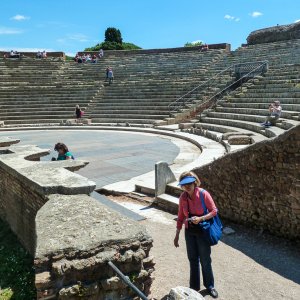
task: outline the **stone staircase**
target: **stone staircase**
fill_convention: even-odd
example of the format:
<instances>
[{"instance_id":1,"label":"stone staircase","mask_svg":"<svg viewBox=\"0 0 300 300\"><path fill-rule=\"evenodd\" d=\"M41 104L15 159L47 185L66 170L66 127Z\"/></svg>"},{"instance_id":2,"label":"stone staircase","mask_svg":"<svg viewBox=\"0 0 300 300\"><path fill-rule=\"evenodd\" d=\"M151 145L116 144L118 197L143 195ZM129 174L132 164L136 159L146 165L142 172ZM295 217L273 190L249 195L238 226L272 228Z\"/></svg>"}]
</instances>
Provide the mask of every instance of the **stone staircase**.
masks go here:
<instances>
[{"instance_id":1,"label":"stone staircase","mask_svg":"<svg viewBox=\"0 0 300 300\"><path fill-rule=\"evenodd\" d=\"M51 60L24 59L20 60L0 60L0 74L1 78L0 87L0 120L4 122L6 126L18 126L42 124L57 124L64 119L74 118L75 105L79 104L83 107L87 107L91 102L94 95L98 93L101 87L99 77L94 74L87 68L78 68L75 70L69 69L69 64L58 60Z\"/></svg>"},{"instance_id":2,"label":"stone staircase","mask_svg":"<svg viewBox=\"0 0 300 300\"><path fill-rule=\"evenodd\" d=\"M112 85L108 85L105 81L101 96L95 99L95 106L87 112L92 119L94 123L102 124L113 123L146 124L166 124L167 122L162 120L169 118L169 112L168 105L177 97L191 89L196 84L203 81L219 70L212 70L211 65L215 63L226 55L225 50L212 50L203 54L198 51L144 54L139 54L122 57L113 56L109 56L109 64L114 70L115 81Z\"/></svg>"},{"instance_id":3,"label":"stone staircase","mask_svg":"<svg viewBox=\"0 0 300 300\"><path fill-rule=\"evenodd\" d=\"M228 60L227 64L232 64L242 62L260 60L269 60L269 70L264 76L260 76L249 81L236 90L217 102L216 106L202 112L192 124L182 124L181 127L186 131L208 136L219 141L226 139L229 133L234 133L241 136L241 143L243 139L242 136L252 136L251 143L276 136L300 122L300 40L255 45L239 49L226 58ZM275 100L280 100L283 110L281 118L275 126L265 128L261 125L265 120L268 110L268 105Z\"/></svg>"}]
</instances>

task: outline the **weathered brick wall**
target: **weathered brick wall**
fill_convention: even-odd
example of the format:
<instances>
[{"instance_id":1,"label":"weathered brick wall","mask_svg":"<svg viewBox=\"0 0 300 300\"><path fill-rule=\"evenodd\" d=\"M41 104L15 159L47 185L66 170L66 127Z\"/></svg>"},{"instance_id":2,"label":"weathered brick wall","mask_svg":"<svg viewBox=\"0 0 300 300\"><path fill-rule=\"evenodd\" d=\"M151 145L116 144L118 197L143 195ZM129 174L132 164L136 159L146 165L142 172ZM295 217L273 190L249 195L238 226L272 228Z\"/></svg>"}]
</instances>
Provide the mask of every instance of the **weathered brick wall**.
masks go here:
<instances>
[{"instance_id":1,"label":"weathered brick wall","mask_svg":"<svg viewBox=\"0 0 300 300\"><path fill-rule=\"evenodd\" d=\"M85 166L87 162L82 161L46 162L29 161L24 158L35 160L46 152L34 146L12 146L0 149L0 217L8 223L26 249L34 256L36 276L37 299L89 299L102 300L107 299L118 300L133 294L120 280L108 265L108 261L112 261L142 290L147 294L152 282L153 258L148 255L153 242L144 227L137 222L129 219L101 204L88 195L95 189L95 184L84 177L69 171ZM14 141L1 140L0 147Z\"/></svg>"},{"instance_id":2,"label":"weathered brick wall","mask_svg":"<svg viewBox=\"0 0 300 300\"><path fill-rule=\"evenodd\" d=\"M181 52L185 52L192 51L201 50L202 46L196 46L192 47L185 47L171 48L155 49L151 49L129 50L105 50L104 53L105 56L115 55L120 56L125 55L146 54L157 54L164 53ZM219 44L209 44L209 49L222 49L228 51L229 53L231 49L231 45L227 43L221 43ZM98 55L99 51L82 51L77 53L81 54L80 55L84 54L88 54L88 53L92 55L94 54Z\"/></svg>"},{"instance_id":3,"label":"weathered brick wall","mask_svg":"<svg viewBox=\"0 0 300 300\"><path fill-rule=\"evenodd\" d=\"M46 198L32 190L26 182L22 182L17 176L13 175L3 168L0 163L0 217L8 223L13 231L18 237L20 241L29 252L33 255L35 251L35 217L38 211L44 204L47 201Z\"/></svg>"},{"instance_id":4,"label":"weathered brick wall","mask_svg":"<svg viewBox=\"0 0 300 300\"><path fill-rule=\"evenodd\" d=\"M47 52L47 57L50 58L65 58L65 53L63 52ZM24 57L30 57L35 58L37 52L20 52L23 58ZM10 53L11 52L4 51L0 51L0 58L3 58L5 54L6 55L9 55Z\"/></svg>"},{"instance_id":5,"label":"weathered brick wall","mask_svg":"<svg viewBox=\"0 0 300 300\"><path fill-rule=\"evenodd\" d=\"M38 299L49 299L46 297L54 297L54 299L113 299L117 300L124 299L132 294L128 287L124 285L109 266L108 261L112 262L125 274L143 291L147 294L153 281L151 276L154 266L153 257L149 257L149 252L152 245L152 240L143 226L111 210L94 199L86 195L67 196L63 195L50 195L49 200L38 213L36 220L37 226L37 237L38 241L35 258L36 280L36 286L38 290Z\"/></svg>"},{"instance_id":6,"label":"weathered brick wall","mask_svg":"<svg viewBox=\"0 0 300 300\"><path fill-rule=\"evenodd\" d=\"M274 234L286 237L292 239L300 239L300 125L291 129L284 134L276 138L258 143L250 146L243 150L231 153L219 159L208 165L194 169L201 179L203 187L210 191L216 202L222 216L231 220L265 229Z\"/></svg>"}]
</instances>

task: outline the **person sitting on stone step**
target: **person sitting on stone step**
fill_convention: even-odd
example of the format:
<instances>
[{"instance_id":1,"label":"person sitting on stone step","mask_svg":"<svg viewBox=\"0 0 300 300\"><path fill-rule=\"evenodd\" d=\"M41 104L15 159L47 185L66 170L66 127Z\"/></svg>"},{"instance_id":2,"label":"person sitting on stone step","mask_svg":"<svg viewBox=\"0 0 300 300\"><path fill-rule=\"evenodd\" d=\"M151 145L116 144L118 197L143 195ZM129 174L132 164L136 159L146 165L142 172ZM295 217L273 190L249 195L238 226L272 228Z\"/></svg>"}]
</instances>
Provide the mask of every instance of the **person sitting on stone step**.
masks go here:
<instances>
[{"instance_id":1,"label":"person sitting on stone step","mask_svg":"<svg viewBox=\"0 0 300 300\"><path fill-rule=\"evenodd\" d=\"M55 143L54 150L58 152L58 157L56 158L52 157L52 161L69 160L73 159L74 161L74 157L70 151L69 151L67 146L63 143L60 143L60 142L56 144Z\"/></svg>"},{"instance_id":2,"label":"person sitting on stone step","mask_svg":"<svg viewBox=\"0 0 300 300\"><path fill-rule=\"evenodd\" d=\"M42 57L42 52L40 51L39 50L36 54L36 58L39 59L43 58Z\"/></svg>"},{"instance_id":3,"label":"person sitting on stone step","mask_svg":"<svg viewBox=\"0 0 300 300\"><path fill-rule=\"evenodd\" d=\"M80 105L76 105L75 109L76 123L79 123L82 116L83 116L83 112L79 106Z\"/></svg>"},{"instance_id":4,"label":"person sitting on stone step","mask_svg":"<svg viewBox=\"0 0 300 300\"><path fill-rule=\"evenodd\" d=\"M281 116L282 108L280 104L280 101L276 100L278 101L275 101L269 105L269 116L267 116L265 122L261 124L264 126L269 126L273 125L274 126L280 117Z\"/></svg>"},{"instance_id":5,"label":"person sitting on stone step","mask_svg":"<svg viewBox=\"0 0 300 300\"><path fill-rule=\"evenodd\" d=\"M44 50L42 53L42 58L45 59L47 58L47 52Z\"/></svg>"},{"instance_id":6,"label":"person sitting on stone step","mask_svg":"<svg viewBox=\"0 0 300 300\"><path fill-rule=\"evenodd\" d=\"M201 52L205 52L209 50L209 48L207 44L204 44L201 49Z\"/></svg>"}]
</instances>

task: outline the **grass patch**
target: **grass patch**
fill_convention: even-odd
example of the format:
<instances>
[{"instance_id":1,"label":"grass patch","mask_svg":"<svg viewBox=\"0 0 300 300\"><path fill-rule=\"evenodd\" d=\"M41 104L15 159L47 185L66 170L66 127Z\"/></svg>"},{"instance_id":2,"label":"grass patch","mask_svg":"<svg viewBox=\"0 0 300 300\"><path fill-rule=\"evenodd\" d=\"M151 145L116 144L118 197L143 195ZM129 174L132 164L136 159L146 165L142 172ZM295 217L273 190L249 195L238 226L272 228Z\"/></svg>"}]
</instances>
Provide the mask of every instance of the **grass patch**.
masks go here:
<instances>
[{"instance_id":1,"label":"grass patch","mask_svg":"<svg viewBox=\"0 0 300 300\"><path fill-rule=\"evenodd\" d=\"M17 238L6 223L0 220L0 300L31 300L36 299L36 292L34 284L34 278L33 259L26 251L19 242Z\"/></svg>"}]
</instances>

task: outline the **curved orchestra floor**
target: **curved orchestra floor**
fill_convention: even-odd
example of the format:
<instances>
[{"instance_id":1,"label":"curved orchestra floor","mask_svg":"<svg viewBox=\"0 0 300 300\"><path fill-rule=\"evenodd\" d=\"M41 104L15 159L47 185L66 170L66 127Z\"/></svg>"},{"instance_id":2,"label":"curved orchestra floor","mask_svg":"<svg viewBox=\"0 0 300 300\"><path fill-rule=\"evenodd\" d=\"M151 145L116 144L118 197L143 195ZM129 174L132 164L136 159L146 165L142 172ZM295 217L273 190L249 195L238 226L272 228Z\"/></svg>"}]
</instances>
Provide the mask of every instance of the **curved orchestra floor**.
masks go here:
<instances>
[{"instance_id":1,"label":"curved orchestra floor","mask_svg":"<svg viewBox=\"0 0 300 300\"><path fill-rule=\"evenodd\" d=\"M154 170L155 163L159 161L167 161L170 165L181 151L171 140L171 138L159 136L152 134L146 134L111 131L79 130L35 130L33 131L0 132L0 136L8 136L18 138L21 140L20 144L33 144L43 148L52 150L50 155L41 159L44 160L51 160L51 156L58 156L53 149L55 143L60 142L64 142L75 157L75 159L82 159L91 162L86 167L76 172L96 182L98 188L116 182L128 180L132 178Z\"/></svg>"}]
</instances>

